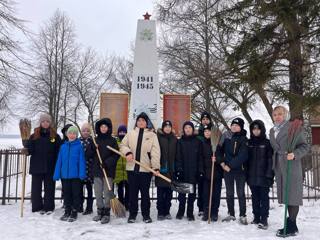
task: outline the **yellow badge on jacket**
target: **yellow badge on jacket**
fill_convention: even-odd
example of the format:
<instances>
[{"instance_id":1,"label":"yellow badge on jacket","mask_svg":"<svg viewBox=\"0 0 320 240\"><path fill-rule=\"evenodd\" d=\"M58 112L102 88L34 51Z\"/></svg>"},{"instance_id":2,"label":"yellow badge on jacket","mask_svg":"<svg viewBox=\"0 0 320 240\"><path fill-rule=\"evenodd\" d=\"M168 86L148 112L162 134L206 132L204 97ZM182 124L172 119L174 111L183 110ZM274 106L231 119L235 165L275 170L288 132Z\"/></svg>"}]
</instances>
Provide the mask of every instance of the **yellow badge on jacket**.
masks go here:
<instances>
[{"instance_id":1,"label":"yellow badge on jacket","mask_svg":"<svg viewBox=\"0 0 320 240\"><path fill-rule=\"evenodd\" d=\"M50 141L52 143L56 142L55 141L55 138L51 138Z\"/></svg>"}]
</instances>

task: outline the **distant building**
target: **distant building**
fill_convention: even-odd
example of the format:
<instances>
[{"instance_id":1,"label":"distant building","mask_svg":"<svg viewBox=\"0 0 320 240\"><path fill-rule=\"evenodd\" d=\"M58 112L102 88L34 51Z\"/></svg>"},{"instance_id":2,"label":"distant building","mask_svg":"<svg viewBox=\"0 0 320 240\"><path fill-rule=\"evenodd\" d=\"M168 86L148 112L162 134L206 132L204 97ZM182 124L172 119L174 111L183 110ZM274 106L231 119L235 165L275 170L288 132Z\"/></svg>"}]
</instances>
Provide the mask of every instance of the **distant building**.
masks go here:
<instances>
[{"instance_id":1,"label":"distant building","mask_svg":"<svg viewBox=\"0 0 320 240\"><path fill-rule=\"evenodd\" d=\"M320 145L320 106L318 109L318 113L310 117L310 121L312 136L312 145Z\"/></svg>"}]
</instances>

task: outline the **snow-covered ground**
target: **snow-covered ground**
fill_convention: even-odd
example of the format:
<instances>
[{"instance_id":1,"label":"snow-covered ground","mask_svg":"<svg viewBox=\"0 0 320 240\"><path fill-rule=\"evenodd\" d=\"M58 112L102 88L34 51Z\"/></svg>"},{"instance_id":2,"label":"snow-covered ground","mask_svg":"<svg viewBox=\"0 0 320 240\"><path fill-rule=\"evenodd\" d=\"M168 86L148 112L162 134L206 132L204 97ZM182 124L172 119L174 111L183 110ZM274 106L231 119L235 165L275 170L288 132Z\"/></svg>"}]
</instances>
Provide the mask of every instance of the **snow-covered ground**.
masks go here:
<instances>
[{"instance_id":1,"label":"snow-covered ground","mask_svg":"<svg viewBox=\"0 0 320 240\"><path fill-rule=\"evenodd\" d=\"M157 221L155 202L152 203L151 212L151 216L155 222L148 224L143 223L140 214L137 218L138 222L134 224L127 224L125 219L112 218L110 224L102 225L91 220L93 215L87 216L79 215L78 221L71 223L59 221L59 218L63 212L60 201L57 201L57 210L51 215L46 215L42 216L37 213L31 213L31 206L29 201L26 202L25 209L25 217L19 218L20 208L20 204L16 203L11 205L0 206L0 240L7 240L22 239L26 240L43 239L61 240L60 239L77 240L81 239L96 240L117 239L121 240L130 239L204 239L226 240L237 239L276 239L275 234L276 230L282 226L283 214L283 206L279 206L276 202L271 202L270 218L269 219L270 226L268 230L260 230L254 225L242 226L238 222L226 223L222 223L220 218L226 215L226 205L225 200L222 200L219 217L219 221L210 225L201 221L199 217L193 223L186 220L174 220ZM304 205L301 209L298 218L298 225L300 229L300 234L293 239L307 240L312 239L318 239L318 234L320 223L320 201L305 201ZM177 208L177 202L173 200L173 205L171 213L175 215ZM248 219L251 220L251 203L247 201L248 209Z\"/></svg>"}]
</instances>

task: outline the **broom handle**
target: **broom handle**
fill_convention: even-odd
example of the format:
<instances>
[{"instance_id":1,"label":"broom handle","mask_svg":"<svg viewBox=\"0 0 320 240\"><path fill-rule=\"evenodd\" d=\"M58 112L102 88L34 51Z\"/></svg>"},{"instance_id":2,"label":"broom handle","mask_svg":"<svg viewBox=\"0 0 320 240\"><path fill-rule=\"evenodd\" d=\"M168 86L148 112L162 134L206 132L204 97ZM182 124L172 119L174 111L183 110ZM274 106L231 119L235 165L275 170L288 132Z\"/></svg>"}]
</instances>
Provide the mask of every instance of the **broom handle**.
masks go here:
<instances>
[{"instance_id":1,"label":"broom handle","mask_svg":"<svg viewBox=\"0 0 320 240\"><path fill-rule=\"evenodd\" d=\"M24 153L23 155L23 161L22 178L22 188L21 197L20 216L23 217L24 210L24 206L25 190L26 174L26 159L27 157Z\"/></svg>"},{"instance_id":2,"label":"broom handle","mask_svg":"<svg viewBox=\"0 0 320 240\"><path fill-rule=\"evenodd\" d=\"M101 157L100 153L98 149L97 143L96 142L94 133L90 127L90 129L91 133L93 137L92 138L96 149L96 153L97 153L100 164L100 166L103 172L105 180L106 180L107 186L109 191L112 191L112 189L108 180L108 177L106 172L103 166L102 158Z\"/></svg>"},{"instance_id":3,"label":"broom handle","mask_svg":"<svg viewBox=\"0 0 320 240\"><path fill-rule=\"evenodd\" d=\"M155 170L144 164L134 159L135 160L133 160L135 164L137 164L142 167L156 175L166 181L170 183L172 182L172 180L165 176L161 174L156 172ZM107 146L107 148L125 158L126 158L125 155L124 155L119 151L109 146Z\"/></svg>"},{"instance_id":4,"label":"broom handle","mask_svg":"<svg viewBox=\"0 0 320 240\"><path fill-rule=\"evenodd\" d=\"M214 162L212 162L211 173L210 188L209 204L208 219L208 224L212 223L211 222L211 212L212 202L213 186L214 169L215 166Z\"/></svg>"}]
</instances>

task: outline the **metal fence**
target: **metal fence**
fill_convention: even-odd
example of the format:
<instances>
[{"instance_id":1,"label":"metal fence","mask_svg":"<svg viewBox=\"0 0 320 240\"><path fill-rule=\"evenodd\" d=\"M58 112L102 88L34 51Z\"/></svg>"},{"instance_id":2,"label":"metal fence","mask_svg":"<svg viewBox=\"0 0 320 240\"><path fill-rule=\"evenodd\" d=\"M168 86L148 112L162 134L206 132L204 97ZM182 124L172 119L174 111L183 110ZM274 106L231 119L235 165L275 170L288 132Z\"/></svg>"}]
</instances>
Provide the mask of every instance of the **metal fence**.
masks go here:
<instances>
[{"instance_id":1,"label":"metal fence","mask_svg":"<svg viewBox=\"0 0 320 240\"><path fill-rule=\"evenodd\" d=\"M21 184L23 163L24 155L22 154L20 149L7 149L3 150L0 150L0 201L2 205L13 201L17 202L21 196ZM317 201L320 197L320 152L314 152L306 156L303 160L304 188L304 199ZM153 178L151 185L150 192L150 196L152 200L156 200L156 189ZM276 187L274 183L270 193L270 197L273 201L277 198ZM249 202L251 195L248 185L246 186L246 196ZM28 177L29 162L29 158L28 156L26 167L27 175ZM25 199L30 201L30 191L26 195ZM225 200L224 187L223 185L223 192L221 198ZM56 193L56 199L61 199L61 195ZM177 193L174 193L174 199L178 198L177 197ZM28 178L27 182L32 179ZM30 187L30 185L26 184Z\"/></svg>"}]
</instances>

